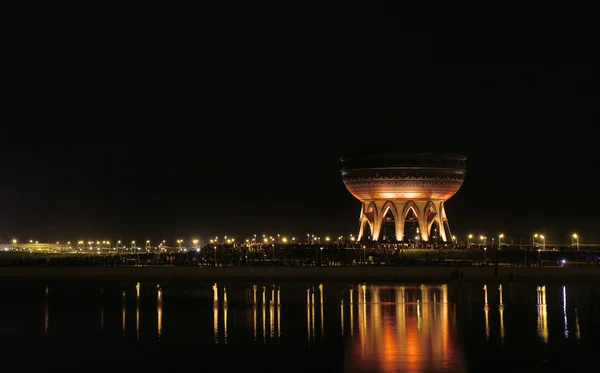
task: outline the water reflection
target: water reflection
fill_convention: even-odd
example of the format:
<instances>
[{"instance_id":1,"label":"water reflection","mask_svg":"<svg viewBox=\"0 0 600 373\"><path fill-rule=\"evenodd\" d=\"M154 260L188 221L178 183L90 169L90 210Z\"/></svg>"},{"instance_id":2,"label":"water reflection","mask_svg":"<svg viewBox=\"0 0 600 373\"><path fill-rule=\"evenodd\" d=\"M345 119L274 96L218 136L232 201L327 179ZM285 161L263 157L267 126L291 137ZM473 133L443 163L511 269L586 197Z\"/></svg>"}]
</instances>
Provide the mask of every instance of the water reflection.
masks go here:
<instances>
[{"instance_id":1,"label":"water reflection","mask_svg":"<svg viewBox=\"0 0 600 373\"><path fill-rule=\"evenodd\" d=\"M167 316L168 333L163 333L164 291L160 285L152 285L142 296L139 282L135 286L135 338L133 334L133 309L127 310L127 293L120 288L105 291L100 304L95 303L92 313L81 312L77 316L88 318L89 322L70 325L73 315L67 315L69 307L60 303L72 301L73 297L60 296L66 291L53 288L51 303L47 286L42 296L43 285L36 288L40 309L43 297L44 331L48 331L49 313L53 312L53 330L44 338L57 338L84 325L97 334L99 313L103 338L110 335L112 339L121 332L123 341L139 339L156 343L156 334L161 344L179 344L178 332L195 326L190 320L195 317L203 331L194 332L194 344L246 345L253 335L259 349L267 343L281 343L292 348L296 344L318 346L336 344L343 340L346 345L347 371L464 372L465 364L457 334L457 314L464 340L474 345L488 339L484 354L506 343L506 348L513 349L529 337L537 338L540 344L551 344L562 338L562 348L571 344L564 339L573 340L573 345L582 346L585 342L574 343L580 336L580 321L590 329L587 335L593 335L593 313L587 312L586 297L581 297L577 286L537 286L536 312L528 296L533 295L534 285L511 285L508 293L504 293L502 285L395 285L357 284L350 286L337 283L313 284L286 284L283 305L280 286L272 285L202 284L201 301L195 305L171 303L171 286L168 291ZM36 333L41 334L41 309L30 324L35 326ZM209 335L212 299L213 335ZM306 336L298 323L303 323L306 316ZM281 327L286 328L286 340L281 340ZM150 291L156 286L156 305ZM239 319L239 304L246 304ZM548 324L548 312L556 323ZM0 333L10 327L0 324ZM282 309L291 311L281 318ZM509 331L505 339L505 320ZM49 311L50 303L52 307L62 312ZM133 307L133 300L129 298L129 307ZM306 301L306 315L302 305ZM131 330L125 334L127 325Z\"/></svg>"},{"instance_id":2,"label":"water reflection","mask_svg":"<svg viewBox=\"0 0 600 373\"><path fill-rule=\"evenodd\" d=\"M158 286L157 284L157 333L159 341L162 337L162 331L163 309L163 291L159 284Z\"/></svg>"},{"instance_id":3,"label":"water reflection","mask_svg":"<svg viewBox=\"0 0 600 373\"><path fill-rule=\"evenodd\" d=\"M565 339L569 337L568 325L567 310L567 301L566 286L562 287L563 307L563 313L564 329L564 333Z\"/></svg>"},{"instance_id":4,"label":"water reflection","mask_svg":"<svg viewBox=\"0 0 600 373\"><path fill-rule=\"evenodd\" d=\"M124 290L122 292L122 310L121 312L122 316L121 325L122 333L125 334L126 326L126 317L127 313L126 300L126 294Z\"/></svg>"},{"instance_id":5,"label":"water reflection","mask_svg":"<svg viewBox=\"0 0 600 373\"><path fill-rule=\"evenodd\" d=\"M358 306L359 322L359 338L353 342L349 355L348 371L372 372L370 371L395 372L399 371L422 372L462 371L460 352L454 338L456 325L450 324L449 317L447 286L370 286L361 285L359 289L361 302ZM406 297L413 301L405 301Z\"/></svg>"},{"instance_id":6,"label":"water reflection","mask_svg":"<svg viewBox=\"0 0 600 373\"><path fill-rule=\"evenodd\" d=\"M547 314L546 293L546 289L545 285L543 286L538 286L537 291L537 303L538 313L537 317L538 323L538 334L543 343L548 343L548 335Z\"/></svg>"},{"instance_id":7,"label":"water reflection","mask_svg":"<svg viewBox=\"0 0 600 373\"><path fill-rule=\"evenodd\" d=\"M500 322L500 335L501 341L503 344L505 335L504 322L504 314L503 293L503 289L501 283L498 288L499 292L499 306L498 306Z\"/></svg>"},{"instance_id":8,"label":"water reflection","mask_svg":"<svg viewBox=\"0 0 600 373\"><path fill-rule=\"evenodd\" d=\"M489 321L489 311L488 298L488 294L487 285L484 285L483 290L484 288L484 305L485 325L485 331L486 339L489 339L490 334Z\"/></svg>"}]
</instances>

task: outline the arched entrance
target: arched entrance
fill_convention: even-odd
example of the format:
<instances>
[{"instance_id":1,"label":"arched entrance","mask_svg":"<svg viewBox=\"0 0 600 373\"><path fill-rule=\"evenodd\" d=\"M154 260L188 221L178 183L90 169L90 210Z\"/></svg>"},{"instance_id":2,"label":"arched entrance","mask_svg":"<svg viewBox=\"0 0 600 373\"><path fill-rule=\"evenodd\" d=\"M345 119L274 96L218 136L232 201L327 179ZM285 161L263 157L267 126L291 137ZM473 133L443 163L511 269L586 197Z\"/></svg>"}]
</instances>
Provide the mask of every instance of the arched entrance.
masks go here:
<instances>
[{"instance_id":1,"label":"arched entrance","mask_svg":"<svg viewBox=\"0 0 600 373\"><path fill-rule=\"evenodd\" d=\"M368 241L372 241L371 225L367 219L362 220L362 226L360 230L360 232L362 232L360 239L361 242Z\"/></svg>"},{"instance_id":2,"label":"arched entrance","mask_svg":"<svg viewBox=\"0 0 600 373\"><path fill-rule=\"evenodd\" d=\"M418 219L414 209L410 207L406 215L404 225L404 235L403 242L409 243L420 242L421 237L420 235Z\"/></svg>"},{"instance_id":3,"label":"arched entrance","mask_svg":"<svg viewBox=\"0 0 600 373\"><path fill-rule=\"evenodd\" d=\"M441 242L442 240L440 234L440 229L438 224L436 220L434 220L431 224L429 235L431 244L437 244Z\"/></svg>"},{"instance_id":4,"label":"arched entrance","mask_svg":"<svg viewBox=\"0 0 600 373\"><path fill-rule=\"evenodd\" d=\"M379 241L384 242L396 242L396 225L394 213L393 213L391 208L387 208L385 211L385 214L382 220L380 239Z\"/></svg>"}]
</instances>

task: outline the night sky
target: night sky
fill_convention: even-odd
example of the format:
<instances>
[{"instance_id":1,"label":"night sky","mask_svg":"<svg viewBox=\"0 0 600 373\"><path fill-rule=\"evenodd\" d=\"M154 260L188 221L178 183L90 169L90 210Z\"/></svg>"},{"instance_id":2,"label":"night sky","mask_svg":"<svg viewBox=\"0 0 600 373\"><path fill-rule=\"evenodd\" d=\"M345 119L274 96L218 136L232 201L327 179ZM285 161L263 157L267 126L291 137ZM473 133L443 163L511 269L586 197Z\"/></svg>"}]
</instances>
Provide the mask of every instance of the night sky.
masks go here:
<instances>
[{"instance_id":1,"label":"night sky","mask_svg":"<svg viewBox=\"0 0 600 373\"><path fill-rule=\"evenodd\" d=\"M566 45L551 38L477 40L478 36L393 32L389 18L373 26L321 17L244 21L241 14L217 21L207 13L195 18L158 18L108 6L104 9L87 9L85 18L64 9L5 12L1 20L2 48L0 87L2 134L0 200L0 238L47 240L109 239L168 240L227 235L243 238L256 234L302 236L309 232L325 236L356 234L360 203L346 191L340 177L340 156L376 152L449 152L467 155L467 177L462 189L446 204L451 231L462 240L467 233L529 238L533 232L546 233L549 241L570 243L569 235L578 231L584 243L599 239L598 228L598 99L591 88L592 65L550 63L542 57L554 46Z\"/></svg>"}]
</instances>

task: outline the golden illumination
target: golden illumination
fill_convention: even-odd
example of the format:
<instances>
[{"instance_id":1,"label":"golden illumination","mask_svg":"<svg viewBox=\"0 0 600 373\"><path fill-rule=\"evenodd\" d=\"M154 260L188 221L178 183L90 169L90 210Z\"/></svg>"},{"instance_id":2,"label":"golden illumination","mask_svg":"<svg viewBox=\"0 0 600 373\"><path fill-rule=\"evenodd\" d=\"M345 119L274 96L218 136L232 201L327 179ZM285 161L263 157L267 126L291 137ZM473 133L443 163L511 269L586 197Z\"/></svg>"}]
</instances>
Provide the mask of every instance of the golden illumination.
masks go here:
<instances>
[{"instance_id":1,"label":"golden illumination","mask_svg":"<svg viewBox=\"0 0 600 373\"><path fill-rule=\"evenodd\" d=\"M277 308L277 335L278 339L281 338L281 322L280 324L281 318L281 306L278 301Z\"/></svg>"},{"instance_id":2,"label":"golden illumination","mask_svg":"<svg viewBox=\"0 0 600 373\"><path fill-rule=\"evenodd\" d=\"M228 309L226 301L224 299L223 310L223 333L224 343L227 344L228 342Z\"/></svg>"},{"instance_id":3,"label":"golden illumination","mask_svg":"<svg viewBox=\"0 0 600 373\"><path fill-rule=\"evenodd\" d=\"M163 309L163 299L162 290L158 284L157 287L157 334L159 339L162 338L162 329Z\"/></svg>"},{"instance_id":4,"label":"golden illumination","mask_svg":"<svg viewBox=\"0 0 600 373\"><path fill-rule=\"evenodd\" d=\"M307 315L307 338L309 345L311 341L312 332L311 327L311 321L310 302L310 288L306 288L306 295Z\"/></svg>"},{"instance_id":5,"label":"golden illumination","mask_svg":"<svg viewBox=\"0 0 600 373\"><path fill-rule=\"evenodd\" d=\"M213 288L212 286L213 292L213 303L216 305L218 305L218 288L217 283L214 283Z\"/></svg>"},{"instance_id":6,"label":"golden illumination","mask_svg":"<svg viewBox=\"0 0 600 373\"><path fill-rule=\"evenodd\" d=\"M214 343L217 344L219 343L219 333L218 329L219 323L219 310L218 303L214 301L213 310L213 335Z\"/></svg>"},{"instance_id":7,"label":"golden illumination","mask_svg":"<svg viewBox=\"0 0 600 373\"><path fill-rule=\"evenodd\" d=\"M256 342L257 338L257 306L255 301L253 308L253 333L254 339ZM256 287L256 286L257 285L253 286Z\"/></svg>"},{"instance_id":8,"label":"golden illumination","mask_svg":"<svg viewBox=\"0 0 600 373\"><path fill-rule=\"evenodd\" d=\"M263 343L267 344L266 343L266 304L264 301L264 286L263 288L263 294L262 313L262 329Z\"/></svg>"},{"instance_id":9,"label":"golden illumination","mask_svg":"<svg viewBox=\"0 0 600 373\"><path fill-rule=\"evenodd\" d=\"M136 300L139 301L140 297L140 291L141 289L140 284L138 281L136 284Z\"/></svg>"},{"instance_id":10,"label":"golden illumination","mask_svg":"<svg viewBox=\"0 0 600 373\"><path fill-rule=\"evenodd\" d=\"M316 340L315 329L316 331L315 324L315 300L314 287L311 292L311 330L312 340L314 341Z\"/></svg>"},{"instance_id":11,"label":"golden illumination","mask_svg":"<svg viewBox=\"0 0 600 373\"><path fill-rule=\"evenodd\" d=\"M138 299L136 302L136 337L139 341L140 333L140 307L139 296Z\"/></svg>"},{"instance_id":12,"label":"golden illumination","mask_svg":"<svg viewBox=\"0 0 600 373\"><path fill-rule=\"evenodd\" d=\"M275 338L275 308L274 304L271 303L270 307L269 318L269 330L271 339Z\"/></svg>"},{"instance_id":13,"label":"golden illumination","mask_svg":"<svg viewBox=\"0 0 600 373\"><path fill-rule=\"evenodd\" d=\"M450 321L450 303L443 301L448 299L448 291L446 286L416 286L369 286L367 290L373 301L359 305L359 337L354 340L349 352L347 364L356 372L422 372L465 371L463 356L456 347L455 342L456 324ZM437 301L423 301L423 290ZM406 292L406 301L401 293ZM373 311L368 313L364 306ZM368 321L364 322L365 317Z\"/></svg>"},{"instance_id":14,"label":"golden illumination","mask_svg":"<svg viewBox=\"0 0 600 373\"><path fill-rule=\"evenodd\" d=\"M342 338L344 335L345 324L344 319L344 306L343 297L340 303L340 327Z\"/></svg>"},{"instance_id":15,"label":"golden illumination","mask_svg":"<svg viewBox=\"0 0 600 373\"><path fill-rule=\"evenodd\" d=\"M324 303L323 284L319 284L318 289L319 287L320 299L319 303L320 305L320 325L321 339L324 339Z\"/></svg>"},{"instance_id":16,"label":"golden illumination","mask_svg":"<svg viewBox=\"0 0 600 373\"><path fill-rule=\"evenodd\" d=\"M490 335L489 320L489 311L488 298L488 294L487 285L484 285L483 290L484 288L484 305L485 325L485 331L486 339L489 339Z\"/></svg>"},{"instance_id":17,"label":"golden illumination","mask_svg":"<svg viewBox=\"0 0 600 373\"><path fill-rule=\"evenodd\" d=\"M125 293L123 290L123 296L122 294L123 299L122 306L122 326L121 324L123 334L125 333L126 327L126 314L127 316L126 308L126 304Z\"/></svg>"},{"instance_id":18,"label":"golden illumination","mask_svg":"<svg viewBox=\"0 0 600 373\"><path fill-rule=\"evenodd\" d=\"M575 309L575 336L578 341L580 338L580 333L579 318L577 309Z\"/></svg>"},{"instance_id":19,"label":"golden illumination","mask_svg":"<svg viewBox=\"0 0 600 373\"><path fill-rule=\"evenodd\" d=\"M545 285L543 286L538 286L537 294L538 306L538 334L543 343L548 343L548 335L547 316L546 293L546 289Z\"/></svg>"}]
</instances>

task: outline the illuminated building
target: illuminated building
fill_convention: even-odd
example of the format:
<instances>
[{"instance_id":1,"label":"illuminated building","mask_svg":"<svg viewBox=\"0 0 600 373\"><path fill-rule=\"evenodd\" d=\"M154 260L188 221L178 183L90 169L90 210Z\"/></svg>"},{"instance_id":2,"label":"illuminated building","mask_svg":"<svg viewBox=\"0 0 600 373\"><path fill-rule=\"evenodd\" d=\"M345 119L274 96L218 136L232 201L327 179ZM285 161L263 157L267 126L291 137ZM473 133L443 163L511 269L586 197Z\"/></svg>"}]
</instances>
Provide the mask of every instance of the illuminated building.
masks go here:
<instances>
[{"instance_id":1,"label":"illuminated building","mask_svg":"<svg viewBox=\"0 0 600 373\"><path fill-rule=\"evenodd\" d=\"M342 166L341 175L344 183L350 193L362 202L358 238L369 238L374 241L401 241L405 242L420 241L446 242L452 237L448 224L444 203L458 191L464 180L466 172L465 163L466 157L459 155L440 155L428 153L417 154L393 154L351 158L342 158Z\"/></svg>"}]
</instances>

